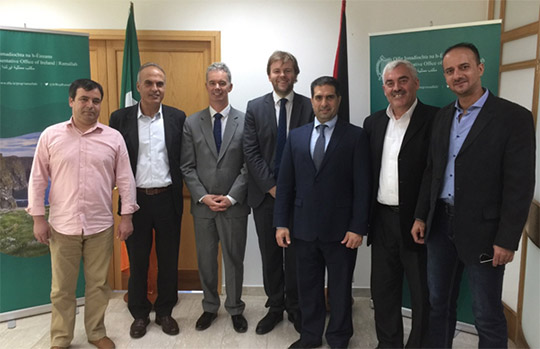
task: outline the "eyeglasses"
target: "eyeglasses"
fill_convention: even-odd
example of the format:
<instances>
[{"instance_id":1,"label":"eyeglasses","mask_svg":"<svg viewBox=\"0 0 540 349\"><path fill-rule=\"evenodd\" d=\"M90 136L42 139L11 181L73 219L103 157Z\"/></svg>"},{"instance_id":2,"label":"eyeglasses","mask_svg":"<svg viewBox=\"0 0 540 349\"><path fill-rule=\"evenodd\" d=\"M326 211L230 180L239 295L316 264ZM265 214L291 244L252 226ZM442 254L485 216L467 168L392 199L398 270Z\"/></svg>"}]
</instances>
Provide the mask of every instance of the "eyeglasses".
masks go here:
<instances>
[{"instance_id":1,"label":"eyeglasses","mask_svg":"<svg viewBox=\"0 0 540 349\"><path fill-rule=\"evenodd\" d=\"M488 263L493 261L493 256L490 255L485 253L482 253L479 257L479 261L481 264Z\"/></svg>"}]
</instances>

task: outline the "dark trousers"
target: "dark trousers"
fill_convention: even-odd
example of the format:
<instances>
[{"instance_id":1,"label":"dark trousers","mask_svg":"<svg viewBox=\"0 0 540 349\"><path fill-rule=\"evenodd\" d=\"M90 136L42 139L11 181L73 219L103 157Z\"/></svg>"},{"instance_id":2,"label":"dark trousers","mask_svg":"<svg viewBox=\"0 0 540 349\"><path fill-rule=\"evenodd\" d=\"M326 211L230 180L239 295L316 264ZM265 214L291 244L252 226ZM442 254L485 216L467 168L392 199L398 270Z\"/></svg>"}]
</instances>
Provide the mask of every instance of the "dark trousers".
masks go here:
<instances>
[{"instance_id":1,"label":"dark trousers","mask_svg":"<svg viewBox=\"0 0 540 349\"><path fill-rule=\"evenodd\" d=\"M372 246L371 293L374 305L375 322L379 348L403 348L402 289L404 274L407 279L411 298L412 326L406 348L418 348L424 346L424 340L427 333L429 313L429 307L426 264L427 255L425 247L420 245L414 249L404 245L400 224L400 212L387 206L378 204L375 209L374 234Z\"/></svg>"},{"instance_id":2,"label":"dark trousers","mask_svg":"<svg viewBox=\"0 0 540 349\"><path fill-rule=\"evenodd\" d=\"M356 261L357 249L349 249L339 242L322 242L318 240L311 242L295 239L297 251L297 269L299 298L302 315L302 323L301 340L305 343L316 344L321 342L325 324L326 310L324 290L325 286L325 270L327 270L328 280L330 310L330 317L325 336L330 348L346 348L353 334L352 313L352 279Z\"/></svg>"},{"instance_id":3,"label":"dark trousers","mask_svg":"<svg viewBox=\"0 0 540 349\"><path fill-rule=\"evenodd\" d=\"M154 307L157 316L163 316L170 315L178 299L178 259L180 238L181 218L175 210L173 199L173 191L169 190L156 195L147 195L137 191L137 202L141 208L133 216L134 233L126 240L130 264L130 276L128 286L128 308L134 318L147 318L153 306L147 298L147 282L149 259L152 246L152 231L155 230L155 238L158 267L158 278L157 282L158 296L155 302Z\"/></svg>"},{"instance_id":4,"label":"dark trousers","mask_svg":"<svg viewBox=\"0 0 540 349\"><path fill-rule=\"evenodd\" d=\"M296 257L295 244L293 243L286 249L282 248L277 245L273 223L274 199L268 193L260 206L253 208L254 218L262 261L264 290L268 298L265 306L269 308L269 311L282 312L286 309L288 313L293 313L298 312L298 294L296 272Z\"/></svg>"},{"instance_id":5,"label":"dark trousers","mask_svg":"<svg viewBox=\"0 0 540 349\"><path fill-rule=\"evenodd\" d=\"M459 294L461 278L464 270L468 276L473 305L473 313L479 337L479 348L507 348L508 342L506 321L501 300L504 271L504 266L493 267L491 263L465 265L459 258L453 241L454 237L453 213L442 204L438 202L430 233L427 240L428 258L428 282L431 307L429 329L429 343L430 347L451 348L456 325L457 313L457 301Z\"/></svg>"}]
</instances>

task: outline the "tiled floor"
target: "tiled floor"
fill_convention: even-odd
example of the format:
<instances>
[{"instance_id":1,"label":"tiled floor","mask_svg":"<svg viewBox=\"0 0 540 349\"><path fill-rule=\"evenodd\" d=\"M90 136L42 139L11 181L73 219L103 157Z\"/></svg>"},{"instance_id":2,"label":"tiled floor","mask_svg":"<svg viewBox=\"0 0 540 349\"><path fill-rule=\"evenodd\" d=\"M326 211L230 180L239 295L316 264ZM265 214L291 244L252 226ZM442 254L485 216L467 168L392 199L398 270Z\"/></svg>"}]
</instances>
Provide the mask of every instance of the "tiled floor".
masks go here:
<instances>
[{"instance_id":1,"label":"tiled floor","mask_svg":"<svg viewBox=\"0 0 540 349\"><path fill-rule=\"evenodd\" d=\"M129 335L129 329L132 319L123 300L123 293L115 292L109 304L106 316L106 324L108 335L116 344L117 348L266 348L286 348L300 337L286 317L271 333L259 336L255 332L256 323L267 313L264 307L265 297L260 295L247 295L242 298L246 304L245 316L249 324L248 333L237 334L233 329L230 317L223 308L219 310L219 315L210 328L201 332L195 330L195 323L202 312L201 303L202 295L196 293L188 294L184 293L180 294L178 305L174 308L173 317L179 322L180 334L176 336L168 336L152 321L145 336L140 339L132 339ZM0 324L0 348L6 349L31 348L49 348L50 344L49 334L50 314L44 314L17 320L15 329L8 329L6 322ZM374 348L377 344L374 327L373 312L369 305L369 299L364 297L355 297L353 311L355 332L350 343L350 348ZM75 337L70 348L95 348L87 342L83 323L84 307L80 307L76 318ZM454 348L476 348L478 344L477 336L461 332L454 339ZM405 330L409 331L410 321L405 318ZM324 341L323 348L329 348ZM153 321L154 314L150 314Z\"/></svg>"}]
</instances>

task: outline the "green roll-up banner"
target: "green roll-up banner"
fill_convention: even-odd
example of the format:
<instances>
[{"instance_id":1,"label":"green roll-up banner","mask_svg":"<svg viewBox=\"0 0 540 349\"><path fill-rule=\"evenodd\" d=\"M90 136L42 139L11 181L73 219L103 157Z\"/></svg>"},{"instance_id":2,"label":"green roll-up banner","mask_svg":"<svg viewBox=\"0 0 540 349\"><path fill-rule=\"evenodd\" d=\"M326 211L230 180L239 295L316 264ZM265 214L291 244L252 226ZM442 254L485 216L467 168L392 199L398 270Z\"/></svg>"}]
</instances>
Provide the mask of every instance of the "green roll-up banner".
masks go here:
<instances>
[{"instance_id":1,"label":"green roll-up banner","mask_svg":"<svg viewBox=\"0 0 540 349\"><path fill-rule=\"evenodd\" d=\"M389 61L397 59L405 59L411 62L417 69L420 82L420 88L417 95L422 102L441 107L450 103L456 99L455 95L447 88L442 69L442 55L446 48L461 42L469 42L474 44L478 49L486 68L481 83L497 96L498 92L498 82L499 72L501 20L488 21L464 24L423 28L387 33L370 34L370 71L371 113L387 107L388 103L382 89L382 72L385 66ZM458 321L471 324L475 321L472 312L472 303L466 275L464 273L458 303ZM410 307L408 288L405 284L404 291L404 307Z\"/></svg>"},{"instance_id":2,"label":"green roll-up banner","mask_svg":"<svg viewBox=\"0 0 540 349\"><path fill-rule=\"evenodd\" d=\"M18 317L16 313L23 309L36 309L43 305L50 303L51 267L48 247L37 242L33 237L32 218L26 213L28 180L36 144L40 134L47 126L69 119L71 112L68 103L68 90L70 83L77 78L90 78L89 51L89 40L86 34L31 30L0 27L0 218L0 320L7 320ZM80 272L76 297L84 296L84 278ZM26 310L25 316L31 314Z\"/></svg>"}]
</instances>

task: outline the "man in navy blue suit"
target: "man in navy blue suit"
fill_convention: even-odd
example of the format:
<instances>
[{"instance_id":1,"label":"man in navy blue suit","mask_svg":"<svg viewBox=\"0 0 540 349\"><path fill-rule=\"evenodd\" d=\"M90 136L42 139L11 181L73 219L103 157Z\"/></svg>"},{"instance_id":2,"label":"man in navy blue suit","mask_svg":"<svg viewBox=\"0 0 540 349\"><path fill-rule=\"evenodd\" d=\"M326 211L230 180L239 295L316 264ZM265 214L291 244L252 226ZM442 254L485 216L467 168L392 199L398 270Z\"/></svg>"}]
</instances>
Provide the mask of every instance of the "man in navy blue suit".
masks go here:
<instances>
[{"instance_id":1,"label":"man in navy blue suit","mask_svg":"<svg viewBox=\"0 0 540 349\"><path fill-rule=\"evenodd\" d=\"M371 186L370 181L369 147L367 137L363 129L341 120L337 116L341 99L338 80L324 75L311 83L312 105L317 120L291 131L284 150L278 179L276 201L274 212L274 224L277 228L276 239L279 246L288 247L293 238L297 251L297 270L299 301L302 312L302 327L300 339L292 344L289 348L315 348L321 346L326 314L324 290L325 284L325 268L328 272L329 300L331 305L329 321L325 336L329 346L333 348L346 348L353 333L351 294L352 279L358 248L367 232Z\"/></svg>"}]
</instances>

